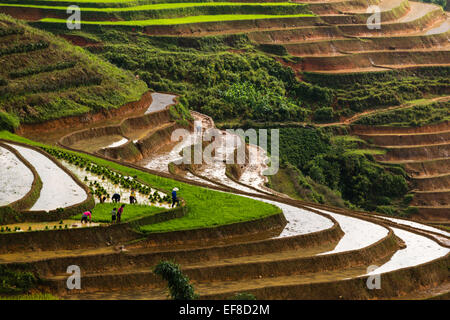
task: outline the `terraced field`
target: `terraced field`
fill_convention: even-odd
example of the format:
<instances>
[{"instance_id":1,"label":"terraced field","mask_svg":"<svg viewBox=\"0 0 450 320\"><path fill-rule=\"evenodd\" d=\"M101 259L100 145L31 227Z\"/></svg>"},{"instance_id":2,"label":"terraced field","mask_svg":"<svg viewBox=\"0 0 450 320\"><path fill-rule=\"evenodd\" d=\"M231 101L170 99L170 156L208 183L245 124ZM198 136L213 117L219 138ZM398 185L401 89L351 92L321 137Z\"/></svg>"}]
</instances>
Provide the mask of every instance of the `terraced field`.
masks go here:
<instances>
[{"instance_id":1,"label":"terraced field","mask_svg":"<svg viewBox=\"0 0 450 320\"><path fill-rule=\"evenodd\" d=\"M13 185L0 210L1 225L11 227L19 215L23 223L42 222L46 210L59 216L47 219L57 230L57 220L71 218L88 208L101 209L92 186L100 183L108 194L118 189L126 197L130 191L113 181L117 177L139 183L139 201L152 209L142 216L137 208L130 219L119 224L104 223L87 228L47 231L5 230L0 231L0 266L14 270L18 266L29 269L42 280L39 289L67 299L167 299L167 284L152 271L159 260L172 260L180 264L183 272L188 275L201 299L227 299L239 293L252 293L259 299L358 299L427 298L449 291L450 234L446 229L428 223L448 224L450 204L448 105L440 105L438 118L429 117L427 125L411 126L409 118L400 125L356 125L363 118L406 107L374 104L375 111L351 109L361 113L335 123L382 151L370 155L380 163L403 166L411 177L412 207L416 208L420 222L339 208L292 199L265 186L266 155L263 149L253 148L259 161L252 165L245 164L235 176L223 159L234 156L236 146L218 148L213 164L185 167L175 165L182 149L195 145L195 139L174 147L170 134L179 127L193 129L192 119L202 122L204 129L214 129L214 119L194 111L189 118L174 118L169 105L176 103L176 95L144 92L145 86L131 72L120 78L120 70L102 61L101 68L83 68L72 61L56 65L65 51L58 51L68 43L49 40L49 34L33 34L23 24L24 34L10 27L11 20L1 17L0 58L9 64L0 73L0 91L4 86L10 100L3 99L0 111L16 116L7 106L15 93L27 97L24 90L31 81L37 93L54 92L51 83L67 81L67 89L91 92L105 83L111 83L106 92L121 92L121 96L108 100L108 94L99 94L100 103L89 100L96 111L114 109L131 101L139 101L128 108L133 111L111 118L100 112L95 114L104 121L85 120L87 128L66 128L49 137L38 137L40 141L58 142L59 148L34 142L4 131L0 132L0 161L8 164L11 172L23 171L23 185ZM80 0L70 3L63 0L19 0L0 2L0 11L28 21L31 25L66 35L66 6L76 4L81 7L83 44L89 43L88 33L106 30L122 30L155 39L192 39L220 35L245 35L254 47L294 70L298 78L330 83L339 78L351 83L355 75L366 82L355 81L358 89L386 71L405 72L409 78L430 70L429 84L436 96L448 94L449 40L449 16L439 6L403 0L374 0L368 2L381 7L381 29L367 28L367 1L354 0L279 2L158 2L126 0ZM181 207L169 210L167 202L156 206L148 193L165 196L177 185L183 201ZM83 271L82 290L68 290L66 268L74 264L80 266ZM23 110L22 127L29 135L33 128L41 136L46 125L31 126L36 109ZM43 87L41 75L56 70L59 77ZM372 290L368 284L373 275L381 276L381 290ZM80 59L101 59L79 49ZM23 53L31 55L28 61L9 59ZM86 76L86 83L70 83L81 73ZM232 134L222 134L221 143L235 138ZM9 73L18 60L23 68ZM432 79L433 70L438 70L440 81ZM62 187L50 180L55 176L63 183ZM45 64L47 54L56 59ZM80 109L78 116L93 110ZM91 49L102 51L100 44ZM74 99L84 106L84 99ZM389 78L381 85L389 86ZM15 46L23 41L27 46Z\"/></svg>"},{"instance_id":2,"label":"terraced field","mask_svg":"<svg viewBox=\"0 0 450 320\"><path fill-rule=\"evenodd\" d=\"M450 209L449 150L448 133L449 125L448 121L438 124L415 128L387 127L369 127L361 126L355 128L355 132L361 137L380 147L387 149L387 153L376 157L379 161L392 164L400 164L404 166L412 179L414 197L411 204L418 208L418 214L421 219L429 221L448 221Z\"/></svg>"},{"instance_id":3,"label":"terraced field","mask_svg":"<svg viewBox=\"0 0 450 320\"><path fill-rule=\"evenodd\" d=\"M370 14L365 12L368 5L366 1L342 1L267 2L194 2L145 4L130 2L74 2L81 7L82 23L88 30L97 26L136 27L150 35L204 36L221 34L246 33L250 39L270 52L282 52L298 61L290 65L296 70L314 72L367 72L427 65L450 65L448 41L448 16L439 6L403 0L389 0L371 1L371 4L379 6L381 11L381 28L370 28L365 24ZM35 25L51 28L55 27L60 28L66 24L65 2L55 1L45 1L35 4L24 0L11 3L0 3L0 10L13 16L39 22Z\"/></svg>"},{"instance_id":4,"label":"terraced field","mask_svg":"<svg viewBox=\"0 0 450 320\"><path fill-rule=\"evenodd\" d=\"M114 247L105 246L102 241L94 242L91 248L80 250L61 240L58 249L40 247L43 251L36 253L24 248L16 247L9 253L0 253L0 261L7 266L14 262L24 263L43 279L43 286L53 293L68 299L164 299L166 295L165 284L150 270L160 259L173 259L181 264L183 271L189 276L201 298L226 298L240 292L251 292L259 298L276 299L334 299L389 298L408 293L420 294L420 291L431 286L441 286L446 282L450 240L448 232L421 224L412 225L408 222L386 220L368 215L356 215L348 211L322 207L291 200L246 194L250 197L274 204L282 209L287 221L275 228L263 224L256 232L244 231L245 222L211 229L199 229L150 234L143 240L126 244L133 236L121 236ZM84 271L82 292L67 291L65 271L67 263L80 265ZM368 290L366 283L369 275L381 274L383 290ZM16 235L12 233L1 235L0 240L12 240ZM43 240L37 237L34 245L38 247ZM125 245L126 251L114 249ZM377 265L376 270L367 268L372 265ZM240 230L238 237L233 229Z\"/></svg>"}]
</instances>

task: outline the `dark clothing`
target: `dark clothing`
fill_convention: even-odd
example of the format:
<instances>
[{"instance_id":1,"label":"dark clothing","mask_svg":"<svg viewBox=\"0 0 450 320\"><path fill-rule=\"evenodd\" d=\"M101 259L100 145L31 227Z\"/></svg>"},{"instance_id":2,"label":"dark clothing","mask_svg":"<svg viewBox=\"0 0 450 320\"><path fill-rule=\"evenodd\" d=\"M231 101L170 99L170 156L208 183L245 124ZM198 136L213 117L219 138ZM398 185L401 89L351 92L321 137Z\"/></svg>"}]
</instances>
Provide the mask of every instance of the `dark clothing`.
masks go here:
<instances>
[{"instance_id":1,"label":"dark clothing","mask_svg":"<svg viewBox=\"0 0 450 320\"><path fill-rule=\"evenodd\" d=\"M88 223L88 217L84 215L83 215L81 219L81 223L84 223L82 222L87 223Z\"/></svg>"},{"instance_id":2,"label":"dark clothing","mask_svg":"<svg viewBox=\"0 0 450 320\"><path fill-rule=\"evenodd\" d=\"M177 197L177 193L174 189L174 191L172 191L172 207L176 206L175 205L175 204L179 205L180 202L178 198Z\"/></svg>"},{"instance_id":3,"label":"dark clothing","mask_svg":"<svg viewBox=\"0 0 450 320\"><path fill-rule=\"evenodd\" d=\"M130 205L131 204L137 203L137 201L135 197L131 196L129 197L130 201Z\"/></svg>"},{"instance_id":4,"label":"dark clothing","mask_svg":"<svg viewBox=\"0 0 450 320\"><path fill-rule=\"evenodd\" d=\"M173 200L172 203L172 209L175 205L175 204L179 205L180 203L179 199L171 199Z\"/></svg>"},{"instance_id":5,"label":"dark clothing","mask_svg":"<svg viewBox=\"0 0 450 320\"><path fill-rule=\"evenodd\" d=\"M112 201L117 203L120 202L121 197L120 196L120 195L116 193L116 195L115 193L112 197Z\"/></svg>"},{"instance_id":6,"label":"dark clothing","mask_svg":"<svg viewBox=\"0 0 450 320\"><path fill-rule=\"evenodd\" d=\"M114 223L116 221L117 215L117 213L114 209L111 213L112 217L112 222Z\"/></svg>"}]
</instances>

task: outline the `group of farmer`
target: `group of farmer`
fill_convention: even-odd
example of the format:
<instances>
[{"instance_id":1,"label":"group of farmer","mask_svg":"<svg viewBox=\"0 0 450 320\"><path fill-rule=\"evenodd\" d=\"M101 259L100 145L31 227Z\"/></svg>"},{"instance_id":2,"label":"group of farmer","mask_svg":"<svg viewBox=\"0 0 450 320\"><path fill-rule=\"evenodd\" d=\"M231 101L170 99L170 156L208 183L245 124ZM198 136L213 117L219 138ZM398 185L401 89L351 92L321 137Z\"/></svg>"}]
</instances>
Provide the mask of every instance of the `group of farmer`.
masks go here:
<instances>
[{"instance_id":1,"label":"group of farmer","mask_svg":"<svg viewBox=\"0 0 450 320\"><path fill-rule=\"evenodd\" d=\"M132 188L129 199L131 205L132 204L136 204L137 202L136 195L136 191L133 189ZM119 203L121 199L121 195L117 193L114 193L111 199L113 203Z\"/></svg>"},{"instance_id":2,"label":"group of farmer","mask_svg":"<svg viewBox=\"0 0 450 320\"><path fill-rule=\"evenodd\" d=\"M111 215L111 221L114 225L114 223L120 223L122 214L124 210L125 204L123 204L118 208L113 208ZM84 223L92 222L92 211L88 210L82 214L81 221L82 225ZM172 209L176 204L177 206L180 204L180 200L178 199L177 194L178 188L173 188L172 193ZM137 203L135 190L133 188L130 195L130 204ZM117 192L111 198L113 203L119 203L121 198L121 197ZM100 201L103 203L105 201Z\"/></svg>"}]
</instances>

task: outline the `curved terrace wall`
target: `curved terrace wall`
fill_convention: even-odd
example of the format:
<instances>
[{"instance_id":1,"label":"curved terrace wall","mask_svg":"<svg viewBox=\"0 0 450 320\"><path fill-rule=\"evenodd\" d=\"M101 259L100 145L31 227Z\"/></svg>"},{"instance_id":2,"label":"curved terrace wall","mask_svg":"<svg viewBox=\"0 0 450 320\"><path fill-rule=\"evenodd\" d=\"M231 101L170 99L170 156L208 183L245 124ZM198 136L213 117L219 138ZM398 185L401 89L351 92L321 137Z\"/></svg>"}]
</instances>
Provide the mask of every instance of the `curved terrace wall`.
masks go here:
<instances>
[{"instance_id":1,"label":"curved terrace wall","mask_svg":"<svg viewBox=\"0 0 450 320\"><path fill-rule=\"evenodd\" d=\"M413 179L413 183L415 188L416 189L424 191L445 190L450 189L450 173L446 173L442 175L423 178L417 178Z\"/></svg>"},{"instance_id":2,"label":"curved terrace wall","mask_svg":"<svg viewBox=\"0 0 450 320\"><path fill-rule=\"evenodd\" d=\"M421 177L435 175L440 175L445 174L450 172L450 158L445 158L447 159L431 160L422 162L418 162L404 163L403 165L405 169L408 173L414 177Z\"/></svg>"},{"instance_id":3,"label":"curved terrace wall","mask_svg":"<svg viewBox=\"0 0 450 320\"><path fill-rule=\"evenodd\" d=\"M359 134L359 137L370 142L371 143L380 146L400 146L425 145L440 144L450 140L450 130L445 132L431 133L406 134L392 135L370 135Z\"/></svg>"},{"instance_id":4,"label":"curved terrace wall","mask_svg":"<svg viewBox=\"0 0 450 320\"><path fill-rule=\"evenodd\" d=\"M58 230L0 233L0 254L17 252L38 251L69 250L101 247L105 247L143 238L145 236L134 229L140 226L157 223L181 217L185 215L186 211L184 207L180 207L173 209L164 211L160 213L146 217L143 217L123 223L106 226L90 227L84 227Z\"/></svg>"},{"instance_id":5,"label":"curved terrace wall","mask_svg":"<svg viewBox=\"0 0 450 320\"><path fill-rule=\"evenodd\" d=\"M33 181L30 189L25 196L18 200L5 206L0 207L0 224L7 224L16 222L20 220L20 216L19 212L23 211L32 207L39 197L42 186L42 182L35 168L15 149L6 144L5 144L0 141L0 146L13 154L32 172L33 176Z\"/></svg>"},{"instance_id":6,"label":"curved terrace wall","mask_svg":"<svg viewBox=\"0 0 450 320\"><path fill-rule=\"evenodd\" d=\"M284 44L284 46L291 55L298 56L321 55L335 54L339 52L377 51L382 50L400 50L423 49L436 47L447 44L450 32L427 36L384 37L369 38L347 39L339 39L300 43L292 43Z\"/></svg>"},{"instance_id":7,"label":"curved terrace wall","mask_svg":"<svg viewBox=\"0 0 450 320\"><path fill-rule=\"evenodd\" d=\"M322 71L349 70L363 68L369 68L381 65L390 66L399 66L435 64L447 64L450 60L450 51L374 51L372 52L365 52L341 55L312 57L306 57L302 58L302 70L309 71Z\"/></svg>"},{"instance_id":8,"label":"curved terrace wall","mask_svg":"<svg viewBox=\"0 0 450 320\"><path fill-rule=\"evenodd\" d=\"M415 20L406 22L395 22L383 24L382 29L368 29L366 24L354 25L339 25L339 27L346 35L362 37L367 36L384 36L404 34L409 33L418 32L433 25L439 21L446 19L446 16L441 7L436 7L436 9Z\"/></svg>"},{"instance_id":9,"label":"curved terrace wall","mask_svg":"<svg viewBox=\"0 0 450 320\"><path fill-rule=\"evenodd\" d=\"M350 126L352 132L356 134L409 134L426 133L431 133L435 132L448 131L450 127L450 121L444 121L444 122L417 127L403 127L381 126L352 125Z\"/></svg>"},{"instance_id":10,"label":"curved terrace wall","mask_svg":"<svg viewBox=\"0 0 450 320\"><path fill-rule=\"evenodd\" d=\"M386 154L382 155L374 155L374 158L380 161L391 161L414 160L426 160L440 158L448 158L450 154L450 142L444 142L444 144L437 144L427 145L408 147L402 147L388 148Z\"/></svg>"},{"instance_id":11,"label":"curved terrace wall","mask_svg":"<svg viewBox=\"0 0 450 320\"><path fill-rule=\"evenodd\" d=\"M56 221L68 218L84 211L92 209L95 205L94 197L90 192L89 188L80 181L71 171L66 168L56 159L41 149L36 147L14 141L9 141L0 139L0 142L6 142L28 148L42 154L50 160L68 175L79 186L83 189L87 196L83 202L66 207L61 210L39 211L30 211L26 210L16 211L13 213L15 221L13 222L41 222Z\"/></svg>"},{"instance_id":12,"label":"curved terrace wall","mask_svg":"<svg viewBox=\"0 0 450 320\"><path fill-rule=\"evenodd\" d=\"M137 112L146 110L153 100L150 91L142 95L141 99L137 101L128 103L116 109L103 110L103 111L96 113L89 113L84 115L71 117L67 117L36 124L21 124L19 128L16 131L17 134L22 135L29 133L44 133L62 129L65 128L65 129L69 128L74 130L84 128L88 125L114 118L134 114Z\"/></svg>"},{"instance_id":13,"label":"curved terrace wall","mask_svg":"<svg viewBox=\"0 0 450 320\"><path fill-rule=\"evenodd\" d=\"M185 24L165 26L154 26L144 27L144 33L152 35L174 35L185 36L200 35L208 33L215 33L219 34L226 33L244 33L252 30L256 31L260 29L275 29L279 28L311 26L322 23L320 17L300 17L298 18L276 18L253 20L246 20L199 23Z\"/></svg>"},{"instance_id":14,"label":"curved terrace wall","mask_svg":"<svg viewBox=\"0 0 450 320\"><path fill-rule=\"evenodd\" d=\"M262 240L224 245L217 245L217 243L210 247L183 249L172 248L160 251L141 253L108 253L85 256L71 257L53 258L36 261L29 264L35 272L47 276L65 272L64 271L69 262L82 266L92 273L103 272L115 270L122 270L130 266L142 268L155 265L162 260L166 260L175 261L180 264L193 263L204 261L211 261L235 257L241 257L259 254L263 254L321 246L326 244L335 245L339 241L343 234L337 222L333 227L327 230L291 237L266 239ZM127 248L139 248L142 243L137 243L133 245L127 245Z\"/></svg>"},{"instance_id":15,"label":"curved terrace wall","mask_svg":"<svg viewBox=\"0 0 450 320\"><path fill-rule=\"evenodd\" d=\"M367 276L338 281L292 285L269 286L262 288L250 290L249 293L253 294L259 299L299 299L303 300L318 299L342 299L346 300L353 299L365 299L388 298L398 296L406 292L411 292L425 287L429 287L447 280L448 273L448 269L450 265L450 253L446 256L421 265L402 269L382 274L383 284L383 290L370 290L367 286ZM209 295L202 295L200 299L226 299L238 292L230 292L225 294Z\"/></svg>"},{"instance_id":16,"label":"curved terrace wall","mask_svg":"<svg viewBox=\"0 0 450 320\"><path fill-rule=\"evenodd\" d=\"M173 123L170 125L151 132L146 136L135 143L131 139L126 143L120 146L101 149L95 152L109 158L116 159L121 159L126 161L135 162L142 160L146 156L152 153L156 146L170 142L171 132L180 126L171 121L170 113L168 109L152 113L146 114L141 116L124 119L119 125L113 126L99 127L82 130L66 135L59 140L60 144L66 147L69 147L81 141L105 136L116 135L120 135L124 137L131 135L133 131L140 130L151 127L157 127L167 123Z\"/></svg>"}]
</instances>

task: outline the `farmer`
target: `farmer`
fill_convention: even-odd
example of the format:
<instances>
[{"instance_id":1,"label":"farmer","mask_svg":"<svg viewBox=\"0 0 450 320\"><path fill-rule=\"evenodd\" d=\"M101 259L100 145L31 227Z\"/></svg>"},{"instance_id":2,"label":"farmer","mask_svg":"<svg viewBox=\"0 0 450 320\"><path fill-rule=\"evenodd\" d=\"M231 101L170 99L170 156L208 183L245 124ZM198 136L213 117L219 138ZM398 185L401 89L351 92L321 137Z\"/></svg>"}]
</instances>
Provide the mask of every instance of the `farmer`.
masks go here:
<instances>
[{"instance_id":1,"label":"farmer","mask_svg":"<svg viewBox=\"0 0 450 320\"><path fill-rule=\"evenodd\" d=\"M121 196L117 193L115 193L112 197L112 199L111 197L113 203L116 202L114 203L119 203L121 198Z\"/></svg>"},{"instance_id":2,"label":"farmer","mask_svg":"<svg viewBox=\"0 0 450 320\"><path fill-rule=\"evenodd\" d=\"M118 209L117 214L117 223L120 223L121 221L121 216L122 216L125 205L126 204L122 204L122 206Z\"/></svg>"},{"instance_id":3,"label":"farmer","mask_svg":"<svg viewBox=\"0 0 450 320\"><path fill-rule=\"evenodd\" d=\"M175 204L179 205L180 203L179 199L177 197L177 191L179 190L178 188L174 188L172 192L172 209L175 205Z\"/></svg>"},{"instance_id":4,"label":"farmer","mask_svg":"<svg viewBox=\"0 0 450 320\"><path fill-rule=\"evenodd\" d=\"M129 199L130 199L130 204L138 203L137 202L136 197L136 193L134 189L132 189L131 192Z\"/></svg>"},{"instance_id":5,"label":"farmer","mask_svg":"<svg viewBox=\"0 0 450 320\"><path fill-rule=\"evenodd\" d=\"M116 221L117 215L117 208L113 208L112 213L111 211L112 220L113 225Z\"/></svg>"},{"instance_id":6,"label":"farmer","mask_svg":"<svg viewBox=\"0 0 450 320\"><path fill-rule=\"evenodd\" d=\"M91 211L87 211L83 213L81 218L81 222L82 224L85 223L87 224L88 222L88 215L89 217L89 222L93 221L92 220L92 213Z\"/></svg>"}]
</instances>

